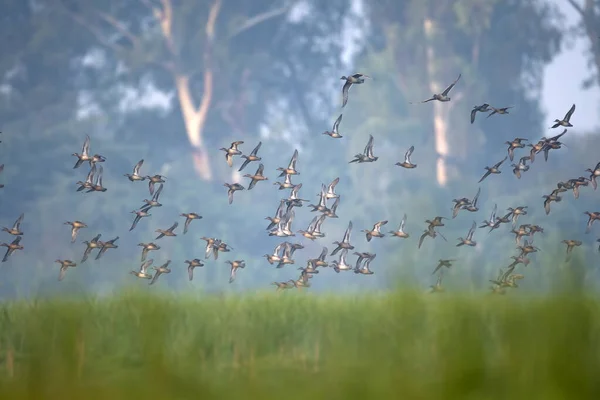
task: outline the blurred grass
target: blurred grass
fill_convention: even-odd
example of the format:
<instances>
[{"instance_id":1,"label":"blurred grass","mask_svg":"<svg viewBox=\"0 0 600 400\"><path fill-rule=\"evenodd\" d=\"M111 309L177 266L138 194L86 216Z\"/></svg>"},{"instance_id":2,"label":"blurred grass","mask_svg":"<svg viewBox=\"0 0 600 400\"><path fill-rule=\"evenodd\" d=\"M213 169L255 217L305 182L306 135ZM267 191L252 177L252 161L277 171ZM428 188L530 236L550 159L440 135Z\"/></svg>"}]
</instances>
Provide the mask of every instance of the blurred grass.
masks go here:
<instances>
[{"instance_id":1,"label":"blurred grass","mask_svg":"<svg viewBox=\"0 0 600 400\"><path fill-rule=\"evenodd\" d=\"M130 399L137 395L146 399L306 399L310 398L345 399L590 399L600 395L599 367L600 307L598 300L584 295L532 296L513 291L504 296L442 293L433 295L406 291L358 296L318 295L289 290L278 295L273 293L233 296L184 297L165 294L149 295L131 291L111 299L78 298L7 302L0 305L0 399Z\"/></svg>"}]
</instances>

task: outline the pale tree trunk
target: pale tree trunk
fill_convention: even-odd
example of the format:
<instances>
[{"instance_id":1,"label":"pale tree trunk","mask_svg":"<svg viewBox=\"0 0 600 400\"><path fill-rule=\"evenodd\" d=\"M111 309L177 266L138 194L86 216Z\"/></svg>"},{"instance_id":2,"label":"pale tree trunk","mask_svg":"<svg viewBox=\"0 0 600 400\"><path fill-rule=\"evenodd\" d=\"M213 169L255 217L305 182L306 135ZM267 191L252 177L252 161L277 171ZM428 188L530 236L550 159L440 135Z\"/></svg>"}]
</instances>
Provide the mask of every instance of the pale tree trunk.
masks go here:
<instances>
[{"instance_id":1,"label":"pale tree trunk","mask_svg":"<svg viewBox=\"0 0 600 400\"><path fill-rule=\"evenodd\" d=\"M215 40L215 27L217 18L221 9L222 0L212 0L205 26L205 38L203 50L203 89L199 103L194 98L190 84L190 77L179 64L182 57L173 35L174 16L173 11L173 0L160 0L160 7L151 0L140 0L153 14L160 25L160 29L167 51L165 60L148 61L165 69L171 74L174 82L188 140L193 149L194 163L195 169L199 176L206 180L211 180L213 176L209 160L209 156L205 148L203 135L209 111L214 101L214 79L213 48ZM97 39L100 44L118 54L125 54L131 49L108 38L93 20L95 18L111 26L120 35L127 40L132 47L140 48L140 39L131 33L125 25L112 16L100 11L93 12L94 18L85 17L73 9L66 0L60 0L64 11L70 15L74 21L84 27ZM289 3L277 9L270 10L248 18L237 26L235 30L226 37L227 41L262 23L285 14L293 7L294 1ZM243 118L237 120L224 112L225 120L231 125L233 130L239 133ZM237 108L243 112L244 102L243 96L237 95ZM246 69L242 75L242 82L249 80L250 72Z\"/></svg>"},{"instance_id":2,"label":"pale tree trunk","mask_svg":"<svg viewBox=\"0 0 600 400\"><path fill-rule=\"evenodd\" d=\"M446 158L449 153L449 149L447 137L447 120L448 114L446 105L438 101L433 101L433 121L435 140L435 149L437 154L436 169L436 173L437 181L440 186L446 186L448 178ZM423 27L427 41L426 52L426 59L427 71L429 78L429 88L432 93L440 93L444 90L438 79L436 64L436 51L434 47L433 35L435 28L435 22L429 18L425 18Z\"/></svg>"},{"instance_id":3,"label":"pale tree trunk","mask_svg":"<svg viewBox=\"0 0 600 400\"><path fill-rule=\"evenodd\" d=\"M202 98L199 105L195 104L190 88L189 76L180 72L176 67L172 69L172 73L189 142L192 146L195 170L202 179L209 180L213 178L208 155L204 147L203 138L203 132L213 95L213 82L212 53L215 34L215 23L221 7L221 0L215 0L211 6L205 30L206 38L203 57L204 65L204 77ZM154 14L160 22L162 31L167 47L175 59L180 58L173 40L172 29L173 16L171 0L161 0L162 9L154 8Z\"/></svg>"},{"instance_id":4,"label":"pale tree trunk","mask_svg":"<svg viewBox=\"0 0 600 400\"><path fill-rule=\"evenodd\" d=\"M212 179L212 173L209 161L209 156L204 147L203 134L208 114L213 98L213 87L214 81L212 60L215 35L215 25L221 6L222 0L215 0L210 7L208 18L205 27L205 40L203 52L203 92L201 96L200 104L196 105L190 89L190 77L179 68L178 62L180 55L173 37L173 9L172 0L160 0L160 7L155 5L149 0L141 0L153 13L160 25L163 38L170 57L165 61L159 61L153 62L170 71L173 78L188 140L193 149L194 162L195 170L202 179L208 180ZM118 54L122 54L129 50L125 47L107 39L98 26L72 9L67 4L63 3L63 9L79 24L85 28L104 46ZM139 38L129 32L126 26L113 17L97 10L94 15L104 22L110 25L120 34L127 39L133 47L139 46Z\"/></svg>"}]
</instances>

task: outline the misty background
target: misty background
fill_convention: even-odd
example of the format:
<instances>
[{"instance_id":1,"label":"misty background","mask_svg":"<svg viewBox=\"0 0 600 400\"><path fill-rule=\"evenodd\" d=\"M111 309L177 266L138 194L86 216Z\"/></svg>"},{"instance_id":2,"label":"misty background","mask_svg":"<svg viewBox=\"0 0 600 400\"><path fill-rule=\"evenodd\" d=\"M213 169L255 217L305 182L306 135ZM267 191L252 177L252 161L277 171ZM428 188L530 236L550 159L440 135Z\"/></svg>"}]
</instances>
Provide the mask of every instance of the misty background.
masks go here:
<instances>
[{"instance_id":1,"label":"misty background","mask_svg":"<svg viewBox=\"0 0 600 400\"><path fill-rule=\"evenodd\" d=\"M507 224L490 234L483 228L475 232L476 247L455 247L475 220L480 225L497 203L500 216L506 208L527 205L529 213L518 222L542 225L546 231L534 237L540 252L533 255L521 287L537 290L560 287L563 271L576 266L565 262L563 239L581 239L585 245L574 250L573 260L585 261L575 276L581 288L598 282L598 226L585 235L586 211L597 211L598 192L587 186L577 201L569 191L546 217L541 196L552 192L557 182L584 175L600 161L598 127L600 48L600 2L554 1L514 0L372 0L210 0L158 0L77 2L66 0L4 0L1 18L2 55L0 59L0 163L6 166L0 177L0 225L10 227L22 212L25 250L16 252L1 266L0 294L5 297L88 290L106 294L126 286L148 286L128 273L140 265L140 242L153 242L156 229L166 229L178 220L177 237L158 240L161 250L149 253L157 265L171 259L172 274L164 275L150 290L226 292L267 289L270 282L295 279L308 258L316 258L324 245L331 251L351 220L354 251L376 252L372 277L323 269L312 281L311 291L382 290L401 284L426 287L436 282L431 273L441 257L459 260L445 274L445 287L482 291L518 251ZM340 176L338 219L327 219L322 228L327 237L311 242L299 235L291 238L269 237L265 228L287 190L277 191L277 167L286 167L295 148L300 152L294 184L303 183L299 196L317 205L320 186ZM559 134L563 129L547 130L553 120L562 118L573 102L578 104L563 149L551 152L547 163L541 154L519 181L506 161L501 172L477 184L485 169L506 156L506 142L520 136L536 142L543 136ZM268 180L235 195L229 206L224 182L250 183L242 174L254 173L259 163L252 163L240 174L240 157L228 168L220 148L242 139L241 151L246 155L262 140L260 152ZM104 193L76 193L76 182L85 179L89 166L72 169L87 134L91 136L91 153L104 154ZM125 176L141 158L145 160L141 174L167 176L159 207L130 232L133 214L149 196L147 182L130 182ZM482 187L478 213L463 212L440 229L449 241L427 239L419 251L417 241L432 216L451 216L452 198L471 197ZM104 241L119 236L118 248L69 270L63 282L58 282L58 258L80 262L87 241L100 232ZM194 281L188 282L185 259L204 258L204 236L220 238L235 249L195 270ZM341 112L341 76L358 72L374 78L351 88L337 140L324 135ZM263 258L285 239L306 246L293 255L297 264L276 269ZM379 220L390 220L382 231L396 230L406 212L408 240L386 237L367 242L361 229L369 229ZM468 121L471 107L485 103L498 107L515 106L508 114ZM451 93L452 102L411 105L443 90L460 72L463 76ZM377 163L348 164L354 154L362 152L370 134L374 135ZM297 209L293 230L305 229L314 215L306 206ZM413 144L415 170L393 166ZM246 260L234 283L228 284L229 267L225 260ZM74 244L70 244L70 227L62 223L76 220L87 223ZM183 212L203 215L183 236ZM0 243L14 239L2 231ZM530 152L517 150L515 161Z\"/></svg>"}]
</instances>

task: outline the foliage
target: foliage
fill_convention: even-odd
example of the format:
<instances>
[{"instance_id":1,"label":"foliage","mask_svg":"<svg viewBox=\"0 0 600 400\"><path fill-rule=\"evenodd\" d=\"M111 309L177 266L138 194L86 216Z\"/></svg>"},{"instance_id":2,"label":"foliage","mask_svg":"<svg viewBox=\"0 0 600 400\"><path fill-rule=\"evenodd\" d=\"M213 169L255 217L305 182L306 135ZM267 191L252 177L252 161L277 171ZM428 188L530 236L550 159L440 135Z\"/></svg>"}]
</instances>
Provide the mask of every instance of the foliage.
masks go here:
<instances>
[{"instance_id":1,"label":"foliage","mask_svg":"<svg viewBox=\"0 0 600 400\"><path fill-rule=\"evenodd\" d=\"M599 390L597 379L600 319L598 300L579 295L546 297L522 296L515 292L502 296L440 294L432 295L404 292L359 296L313 296L289 292L279 295L176 297L131 293L108 299L81 298L23 301L1 304L0 397L13 399L74 397L94 399L143 397L148 398L280 398L282 394L291 399L320 398L353 399L398 397L462 399L469 398L499 399L540 397L545 399L590 398Z\"/></svg>"}]
</instances>

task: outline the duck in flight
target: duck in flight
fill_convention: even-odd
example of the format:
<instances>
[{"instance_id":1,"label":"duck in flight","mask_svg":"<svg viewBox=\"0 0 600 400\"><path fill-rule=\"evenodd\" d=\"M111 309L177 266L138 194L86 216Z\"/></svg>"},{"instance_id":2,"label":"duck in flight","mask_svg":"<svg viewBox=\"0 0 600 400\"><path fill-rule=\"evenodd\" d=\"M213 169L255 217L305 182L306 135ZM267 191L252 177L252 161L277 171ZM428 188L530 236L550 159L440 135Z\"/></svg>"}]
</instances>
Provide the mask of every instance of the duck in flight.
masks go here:
<instances>
[{"instance_id":1,"label":"duck in flight","mask_svg":"<svg viewBox=\"0 0 600 400\"><path fill-rule=\"evenodd\" d=\"M474 106L474 107L471 112L470 116L470 120L471 124L473 124L475 120L477 111L478 112L487 112L491 111L489 104L485 103L479 106Z\"/></svg>"},{"instance_id":2,"label":"duck in flight","mask_svg":"<svg viewBox=\"0 0 600 400\"><path fill-rule=\"evenodd\" d=\"M339 130L339 125L341 122L343 115L341 113L334 123L331 131L326 131L322 134L327 135L333 138L342 138L343 136L339 133L338 128Z\"/></svg>"},{"instance_id":3,"label":"duck in flight","mask_svg":"<svg viewBox=\"0 0 600 400\"><path fill-rule=\"evenodd\" d=\"M452 266L452 262L453 262L457 261L453 259L440 259L438 264L436 268L434 270L432 274L433 275L434 274L443 267L449 268Z\"/></svg>"},{"instance_id":4,"label":"duck in flight","mask_svg":"<svg viewBox=\"0 0 600 400\"><path fill-rule=\"evenodd\" d=\"M476 222L473 222L473 223L467 234L466 238L462 238L461 236L459 239L459 243L455 246L458 247L465 245L473 247L477 245L477 243L473 240L473 236L476 228L477 228L477 226Z\"/></svg>"},{"instance_id":5,"label":"duck in flight","mask_svg":"<svg viewBox=\"0 0 600 400\"><path fill-rule=\"evenodd\" d=\"M128 177L129 180L133 182L136 181L144 181L147 177L145 176L140 175L140 169L144 162L144 159L142 159L134 166L132 174L124 174L124 176Z\"/></svg>"},{"instance_id":6,"label":"duck in flight","mask_svg":"<svg viewBox=\"0 0 600 400\"><path fill-rule=\"evenodd\" d=\"M507 150L510 161L514 161L514 150L520 148L524 148L525 144L521 142L529 140L522 138L516 138L512 141L507 141L504 143L508 145L508 149Z\"/></svg>"},{"instance_id":7,"label":"duck in flight","mask_svg":"<svg viewBox=\"0 0 600 400\"><path fill-rule=\"evenodd\" d=\"M4 227L3 226L2 231L14 236L22 236L23 232L21 231L20 226L24 218L24 213L22 213L17 219L13 225L13 227L9 229L10 228Z\"/></svg>"},{"instance_id":8,"label":"duck in flight","mask_svg":"<svg viewBox=\"0 0 600 400\"><path fill-rule=\"evenodd\" d=\"M63 224L65 225L69 225L72 227L71 230L71 243L74 243L78 234L80 228L87 228L87 226L84 222L78 221L68 221Z\"/></svg>"},{"instance_id":9,"label":"duck in flight","mask_svg":"<svg viewBox=\"0 0 600 400\"><path fill-rule=\"evenodd\" d=\"M264 165L261 163L258 168L254 175L250 174L246 174L242 177L249 178L252 180L248 186L248 190L251 190L255 186L257 182L267 180L269 179L263 175L264 169Z\"/></svg>"},{"instance_id":10,"label":"duck in flight","mask_svg":"<svg viewBox=\"0 0 600 400\"><path fill-rule=\"evenodd\" d=\"M289 163L287 168L286 168L281 167L277 168L277 171L281 171L280 175L277 177L283 177L286 175L297 175L301 174L296 170L296 165L298 157L298 151L296 148Z\"/></svg>"},{"instance_id":11,"label":"duck in flight","mask_svg":"<svg viewBox=\"0 0 600 400\"><path fill-rule=\"evenodd\" d=\"M498 114L502 115L507 114L509 114L509 109L513 108L513 106L508 106L510 107L497 108L491 107L492 112L489 114L487 118L491 117L493 115Z\"/></svg>"},{"instance_id":12,"label":"duck in flight","mask_svg":"<svg viewBox=\"0 0 600 400\"><path fill-rule=\"evenodd\" d=\"M184 225L183 235L184 234L186 234L189 228L189 226L192 220L198 220L203 218L203 217L196 213L183 213L179 215L186 218Z\"/></svg>"},{"instance_id":13,"label":"duck in flight","mask_svg":"<svg viewBox=\"0 0 600 400\"><path fill-rule=\"evenodd\" d=\"M333 252L329 255L333 256L343 249L344 250L353 250L354 248L355 247L350 244L350 238L353 226L352 221L350 221L344 235L342 242L340 242L336 241L332 243L338 246L332 251Z\"/></svg>"},{"instance_id":14,"label":"duck in flight","mask_svg":"<svg viewBox=\"0 0 600 400\"><path fill-rule=\"evenodd\" d=\"M572 106L566 114L562 121L557 119L554 120L554 124L550 129L556 128L560 126L565 127L570 127L574 126L570 123L570 118L571 118L576 108L575 104L572 105Z\"/></svg>"},{"instance_id":15,"label":"duck in flight","mask_svg":"<svg viewBox=\"0 0 600 400\"><path fill-rule=\"evenodd\" d=\"M353 157L355 158L348 163L351 163L356 162L360 163L371 162L377 161L378 157L374 156L373 151L374 139L372 135L370 135L369 140L362 154L357 154Z\"/></svg>"},{"instance_id":16,"label":"duck in flight","mask_svg":"<svg viewBox=\"0 0 600 400\"><path fill-rule=\"evenodd\" d=\"M411 156L414 151L414 146L411 146L407 151L405 154L405 158L404 162L397 162L395 165L405 168L410 169L416 168L417 166L418 165L412 163L410 159Z\"/></svg>"},{"instance_id":17,"label":"duck in flight","mask_svg":"<svg viewBox=\"0 0 600 400\"><path fill-rule=\"evenodd\" d=\"M228 188L228 200L229 204L232 204L233 200L233 196L235 191L245 190L245 189L241 184L237 183L230 184L228 183L224 183L224 186Z\"/></svg>"},{"instance_id":18,"label":"duck in flight","mask_svg":"<svg viewBox=\"0 0 600 400\"><path fill-rule=\"evenodd\" d=\"M242 153L238 148L238 146L244 143L243 141L236 141L232 142L229 148L221 148L219 149L225 152L225 158L227 163L229 167L232 167L233 163L233 157L237 155L241 155Z\"/></svg>"},{"instance_id":19,"label":"duck in flight","mask_svg":"<svg viewBox=\"0 0 600 400\"><path fill-rule=\"evenodd\" d=\"M263 142L259 142L258 144L252 151L249 156L243 155L240 157L245 159L245 160L241 166L238 171L241 172L250 162L255 161L261 161L262 159L261 157L257 156L257 152L258 152Z\"/></svg>"},{"instance_id":20,"label":"duck in flight","mask_svg":"<svg viewBox=\"0 0 600 400\"><path fill-rule=\"evenodd\" d=\"M461 78L461 74L459 74L458 78L451 84L440 94L433 94L432 97L426 100L420 102L420 103L424 103L435 100L442 102L448 102L452 99L448 96L449 93L459 80ZM409 103L412 104L418 104L416 103Z\"/></svg>"},{"instance_id":21,"label":"duck in flight","mask_svg":"<svg viewBox=\"0 0 600 400\"><path fill-rule=\"evenodd\" d=\"M389 233L393 236L401 238L408 238L409 234L405 232L405 227L407 215L405 213L397 231L390 231Z\"/></svg>"},{"instance_id":22,"label":"duck in flight","mask_svg":"<svg viewBox=\"0 0 600 400\"><path fill-rule=\"evenodd\" d=\"M96 162L103 162L107 159L103 156L98 154L90 155L90 139L89 135L87 135L83 145L81 154L73 153L72 155L77 157L79 159L76 163L73 168L74 169L78 168L84 162L88 160L90 167L94 166Z\"/></svg>"},{"instance_id":23,"label":"duck in flight","mask_svg":"<svg viewBox=\"0 0 600 400\"><path fill-rule=\"evenodd\" d=\"M370 76L361 73L357 73L350 76L343 76L339 79L346 81L342 89L342 94L343 98L342 109L346 106L348 99L349 91L350 87L354 84L361 84L365 82L365 78L370 78Z\"/></svg>"}]
</instances>

